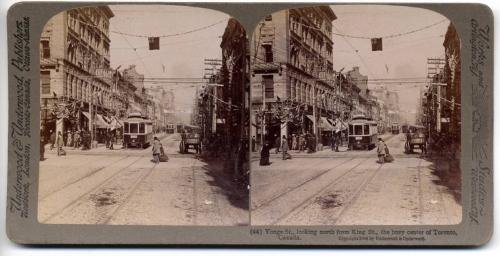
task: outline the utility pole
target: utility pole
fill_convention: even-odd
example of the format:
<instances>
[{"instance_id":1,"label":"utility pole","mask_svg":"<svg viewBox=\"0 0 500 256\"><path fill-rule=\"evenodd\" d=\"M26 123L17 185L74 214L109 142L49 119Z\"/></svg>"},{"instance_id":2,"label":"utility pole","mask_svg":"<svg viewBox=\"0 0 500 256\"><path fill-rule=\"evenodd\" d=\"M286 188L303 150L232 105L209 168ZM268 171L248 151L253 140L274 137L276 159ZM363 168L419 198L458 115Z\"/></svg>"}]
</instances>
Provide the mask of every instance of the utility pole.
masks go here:
<instances>
[{"instance_id":1,"label":"utility pole","mask_svg":"<svg viewBox=\"0 0 500 256\"><path fill-rule=\"evenodd\" d=\"M218 97L217 92L217 86L221 86L215 84L219 81L215 81L217 73L220 72L220 68L222 65L222 59L204 59L205 69L204 77L208 82L207 84L208 90L212 91L212 97L213 105L212 109L211 132L216 134L217 114L217 101Z\"/></svg>"}]
</instances>

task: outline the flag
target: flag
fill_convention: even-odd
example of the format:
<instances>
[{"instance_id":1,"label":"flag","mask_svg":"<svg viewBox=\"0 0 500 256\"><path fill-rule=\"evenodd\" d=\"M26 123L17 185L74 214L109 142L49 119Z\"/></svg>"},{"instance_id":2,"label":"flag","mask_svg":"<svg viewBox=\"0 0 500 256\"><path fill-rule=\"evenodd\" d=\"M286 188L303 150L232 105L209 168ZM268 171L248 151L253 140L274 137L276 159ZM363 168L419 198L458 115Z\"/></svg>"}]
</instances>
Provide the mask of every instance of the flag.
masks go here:
<instances>
[{"instance_id":1,"label":"flag","mask_svg":"<svg viewBox=\"0 0 500 256\"><path fill-rule=\"evenodd\" d=\"M149 46L149 50L159 50L160 46L159 45L159 37L150 37L148 38Z\"/></svg>"},{"instance_id":2,"label":"flag","mask_svg":"<svg viewBox=\"0 0 500 256\"><path fill-rule=\"evenodd\" d=\"M382 38L373 38L371 39L372 51L382 51Z\"/></svg>"}]
</instances>

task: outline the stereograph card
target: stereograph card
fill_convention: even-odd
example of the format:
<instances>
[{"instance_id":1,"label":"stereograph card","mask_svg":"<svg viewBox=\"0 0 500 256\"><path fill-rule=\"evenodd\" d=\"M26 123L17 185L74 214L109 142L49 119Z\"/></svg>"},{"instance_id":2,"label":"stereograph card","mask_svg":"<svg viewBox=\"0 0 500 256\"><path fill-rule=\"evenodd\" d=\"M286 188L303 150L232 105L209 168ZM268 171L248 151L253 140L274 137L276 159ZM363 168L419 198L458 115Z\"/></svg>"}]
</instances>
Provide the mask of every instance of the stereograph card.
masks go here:
<instances>
[{"instance_id":1,"label":"stereograph card","mask_svg":"<svg viewBox=\"0 0 500 256\"><path fill-rule=\"evenodd\" d=\"M9 103L7 233L12 241L23 244L110 244L348 246L477 246L487 243L493 231L493 15L487 6L478 4L212 3L22 2L11 7L8 14Z\"/></svg>"}]
</instances>

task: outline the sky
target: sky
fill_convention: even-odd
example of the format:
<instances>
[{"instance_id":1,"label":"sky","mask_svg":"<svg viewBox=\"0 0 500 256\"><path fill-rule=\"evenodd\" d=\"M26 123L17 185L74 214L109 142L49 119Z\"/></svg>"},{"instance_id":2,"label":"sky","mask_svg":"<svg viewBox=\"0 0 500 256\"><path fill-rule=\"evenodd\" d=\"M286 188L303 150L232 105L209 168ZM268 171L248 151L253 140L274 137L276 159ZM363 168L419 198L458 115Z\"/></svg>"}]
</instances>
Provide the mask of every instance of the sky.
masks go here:
<instances>
[{"instance_id":1,"label":"sky","mask_svg":"<svg viewBox=\"0 0 500 256\"><path fill-rule=\"evenodd\" d=\"M334 46L333 53L334 70L338 71L345 67L344 71L350 70L353 66L360 66L360 72L372 79L403 78L425 78L427 74L427 57L444 57L444 47L442 46L447 28L450 22L445 17L438 13L424 9L412 7L364 5L332 5L331 7L337 17L333 24L333 32L344 35L352 35L372 38L409 32L443 21L436 25L418 32L396 37L383 39L383 51L372 51L370 39L360 39L337 35L333 35ZM399 92L401 109L410 112L415 111L421 84L386 84L388 89ZM369 87L376 85L373 80L369 83ZM355 53L357 49L359 56Z\"/></svg>"},{"instance_id":2,"label":"sky","mask_svg":"<svg viewBox=\"0 0 500 256\"><path fill-rule=\"evenodd\" d=\"M121 65L120 71L131 65L136 65L136 70L145 75L146 79L151 78L202 78L204 71L204 58L221 58L220 42L229 16L223 13L207 9L190 7L161 5L109 5L115 15L110 21L110 42L111 67L115 68ZM152 83L150 79L144 86L159 85L167 89L174 89L176 109L192 108L196 88L194 84ZM170 35L195 30L216 23L216 25L199 31L178 36L164 37L160 38L160 50L148 50L148 38L128 35L123 35L123 33L135 35L152 36Z\"/></svg>"},{"instance_id":3,"label":"sky","mask_svg":"<svg viewBox=\"0 0 500 256\"><path fill-rule=\"evenodd\" d=\"M115 68L121 65L122 70L132 64L136 65L137 71L144 74L146 78L202 78L204 71L204 58L221 58L220 42L229 16L223 13L207 9L178 6L154 5L110 5L115 15L110 21L111 55L111 66ZM444 57L443 40L449 21L443 16L435 12L419 8L382 5L331 5L337 18L333 23L333 33L366 37L380 37L408 32L442 21L436 25L418 32L396 37L383 39L383 51L372 52L370 39L359 39L333 34L334 47L333 54L334 69L347 71L358 65L361 73L369 76L369 87L374 86L377 79L404 78L425 78L427 73L427 57ZM399 92L401 109L408 112L415 112L421 84L393 84L386 84L388 89ZM180 109L191 108L195 91L195 84L159 84L167 89L173 89L176 97L176 107ZM147 38L120 34L115 32L147 36L156 36L176 34L203 27L215 23L219 23L204 30L178 36L160 38L160 50L149 51ZM154 84L147 82L146 86Z\"/></svg>"}]
</instances>

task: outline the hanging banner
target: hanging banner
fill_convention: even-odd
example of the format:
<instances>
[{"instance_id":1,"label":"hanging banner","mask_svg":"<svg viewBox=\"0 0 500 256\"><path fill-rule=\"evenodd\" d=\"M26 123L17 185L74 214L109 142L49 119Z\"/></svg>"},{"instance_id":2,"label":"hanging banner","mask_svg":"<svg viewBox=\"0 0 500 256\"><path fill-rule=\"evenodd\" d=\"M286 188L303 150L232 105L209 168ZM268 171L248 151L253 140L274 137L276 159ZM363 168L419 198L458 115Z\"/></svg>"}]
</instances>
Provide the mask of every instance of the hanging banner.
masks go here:
<instances>
[{"instance_id":1,"label":"hanging banner","mask_svg":"<svg viewBox=\"0 0 500 256\"><path fill-rule=\"evenodd\" d=\"M372 51L382 51L382 38L372 38L371 41L372 47Z\"/></svg>"},{"instance_id":2,"label":"hanging banner","mask_svg":"<svg viewBox=\"0 0 500 256\"><path fill-rule=\"evenodd\" d=\"M148 38L149 44L149 50L159 50L160 46L159 45L159 37L150 37Z\"/></svg>"}]
</instances>

